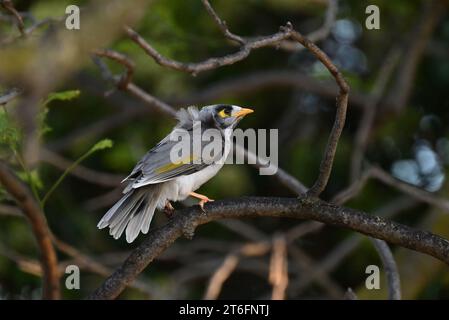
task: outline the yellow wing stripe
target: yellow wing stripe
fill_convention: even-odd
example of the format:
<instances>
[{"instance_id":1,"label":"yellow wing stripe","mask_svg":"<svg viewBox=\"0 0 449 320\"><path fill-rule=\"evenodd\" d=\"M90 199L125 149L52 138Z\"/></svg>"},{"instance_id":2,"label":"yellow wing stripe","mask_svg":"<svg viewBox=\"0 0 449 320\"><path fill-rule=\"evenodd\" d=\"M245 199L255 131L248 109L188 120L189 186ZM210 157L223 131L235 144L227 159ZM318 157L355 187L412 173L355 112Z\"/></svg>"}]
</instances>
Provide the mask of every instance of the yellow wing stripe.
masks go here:
<instances>
[{"instance_id":1,"label":"yellow wing stripe","mask_svg":"<svg viewBox=\"0 0 449 320\"><path fill-rule=\"evenodd\" d=\"M168 172L177 168L185 164L189 164L190 163L195 159L198 158L193 156L189 156L185 158L180 160L180 161L173 163L169 163L160 167L155 170L155 172L159 174L163 173Z\"/></svg>"}]
</instances>

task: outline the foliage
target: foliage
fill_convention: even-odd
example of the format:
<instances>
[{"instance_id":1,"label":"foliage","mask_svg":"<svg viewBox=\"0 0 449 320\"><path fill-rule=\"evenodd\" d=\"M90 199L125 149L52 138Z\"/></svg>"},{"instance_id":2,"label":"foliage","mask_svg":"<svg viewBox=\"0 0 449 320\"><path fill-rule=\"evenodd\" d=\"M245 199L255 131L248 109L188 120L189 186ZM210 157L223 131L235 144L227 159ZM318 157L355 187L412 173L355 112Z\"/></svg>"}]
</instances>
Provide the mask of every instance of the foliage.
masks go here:
<instances>
[{"instance_id":1,"label":"foliage","mask_svg":"<svg viewBox=\"0 0 449 320\"><path fill-rule=\"evenodd\" d=\"M125 176L142 156L171 130L176 121L152 110L131 115L140 108L149 108L131 95L120 91L101 78L100 70L86 56L80 65L39 100L38 130L41 146L54 152L71 164L65 167L44 161L30 165L22 153L26 130L20 124L21 98L9 102L0 109L0 156L11 164L17 174L33 191L44 210L50 226L57 237L112 267L116 267L133 247L121 240L115 241L103 230L95 228L98 220L119 196L114 186L86 181L74 174L74 169L87 168L114 178ZM381 29L369 31L364 27L365 1L340 1L337 19L354 32L354 39L342 39L343 30L333 27L329 36L318 43L341 69L351 86L351 98L358 94L369 98L379 71L389 51L395 46L402 50L398 65L386 87L368 144L364 165L375 164L392 173L391 169L406 160L418 165L424 149L427 163L434 163L443 182L435 194L447 198L449 155L449 99L447 93L449 86L449 18L446 12L435 28L418 63L411 96L399 111L391 106L390 99L402 93L395 86L402 61L406 60L427 0L371 1L381 8ZM241 127L279 128L280 148L280 166L308 186L314 181L334 116L336 99L315 94L291 85L278 85L240 92L227 92L203 103L208 104L227 102L256 108L255 115L241 122ZM292 71L325 85L333 79L306 51L290 52L268 48L256 51L241 62L193 77L158 65L132 41L121 34L107 47L126 54L136 65L133 82L151 94L178 107L214 85L233 81L243 76L270 71ZM235 246L248 242L251 235L236 231L239 226L214 223L198 230L193 241L179 241L141 276L158 290L155 298L201 298L213 271ZM198 0L155 0L149 8L141 9L143 17L132 26L163 55L184 62L194 62L235 52L238 48L224 38ZM326 1L269 0L259 1L216 0L211 2L234 33L249 37L273 33L288 21L306 35L322 25ZM40 278L27 272L5 254L3 247L38 260L34 240L23 219L0 215L0 296L35 297L41 286ZM448 269L427 257L393 247L403 278L405 298L449 298ZM229 165L198 191L217 199L249 195L272 196L294 196L272 177L260 176L250 166ZM369 291L364 288L366 264L381 264L371 245L363 240L328 274L339 289L354 288L361 297L377 299L386 297L386 289ZM269 258L268 253L258 258L242 258L241 265L225 284L220 298L262 298L268 291L266 268ZM347 185L354 140L363 112L358 104L350 100L346 125L329 185L322 197L329 200ZM354 234L337 228L325 228L320 231L300 238L292 244L305 252L318 267L337 246ZM442 210L421 203L411 209L399 212L392 219L447 236L449 222ZM402 193L377 181L371 181L348 206L372 212L382 209ZM65 5L71 3L87 6L97 1L13 1L20 12L32 12L36 19L63 17ZM263 218L246 222L268 238L292 227L292 220ZM63 291L64 297L83 298L97 286L104 277L83 269L81 291ZM329 297L326 287L315 282L300 292L289 293L289 298ZM289 267L292 287L309 274L292 255ZM23 46L38 38L43 46L54 31L57 24L53 27L44 26L22 41ZM0 39L18 35L17 29L0 20ZM124 292L122 298L147 298L140 290L131 287ZM123 72L123 68L115 62L104 60L115 75ZM163 214L156 213L152 228L168 222ZM13 205L4 190L0 188L1 204ZM70 258L60 253L61 262L65 262ZM432 174L424 171L424 178L432 179ZM9 83L2 84L1 90L16 82ZM48 77L52 76L52 68L48 65ZM26 27L33 21L25 19Z\"/></svg>"}]
</instances>

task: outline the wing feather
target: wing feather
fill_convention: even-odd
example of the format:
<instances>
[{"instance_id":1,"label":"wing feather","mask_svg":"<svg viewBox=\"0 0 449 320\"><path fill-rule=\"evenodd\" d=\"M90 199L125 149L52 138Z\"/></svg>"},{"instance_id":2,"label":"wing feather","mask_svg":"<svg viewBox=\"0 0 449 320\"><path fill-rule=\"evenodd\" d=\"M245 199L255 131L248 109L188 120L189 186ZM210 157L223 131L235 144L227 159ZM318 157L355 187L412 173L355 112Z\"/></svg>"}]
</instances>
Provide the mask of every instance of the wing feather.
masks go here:
<instances>
[{"instance_id":1,"label":"wing feather","mask_svg":"<svg viewBox=\"0 0 449 320\"><path fill-rule=\"evenodd\" d=\"M204 146L210 143L209 141L202 141L201 136L194 137L192 133L196 131L186 125L187 121L184 119L181 123L184 127L177 126L172 132L145 155L137 164L129 176L123 180L129 182L127 190L141 187L146 185L159 183L168 181L180 176L192 174L203 169L221 158L220 154L213 155L195 154L196 150L192 150L193 139L200 139L194 141L201 141L201 147L199 151L203 150ZM184 151L188 150L189 154L182 159L176 162L171 161L171 153L175 145L178 151L182 146ZM186 118L187 115L196 116L194 111L190 110L181 115ZM213 143L219 142L223 151L224 143L223 139L220 141L214 141ZM196 122L191 122L194 127ZM189 145L181 145L186 142ZM179 138L181 140L174 139L174 137ZM198 131L199 135L202 132Z\"/></svg>"}]
</instances>

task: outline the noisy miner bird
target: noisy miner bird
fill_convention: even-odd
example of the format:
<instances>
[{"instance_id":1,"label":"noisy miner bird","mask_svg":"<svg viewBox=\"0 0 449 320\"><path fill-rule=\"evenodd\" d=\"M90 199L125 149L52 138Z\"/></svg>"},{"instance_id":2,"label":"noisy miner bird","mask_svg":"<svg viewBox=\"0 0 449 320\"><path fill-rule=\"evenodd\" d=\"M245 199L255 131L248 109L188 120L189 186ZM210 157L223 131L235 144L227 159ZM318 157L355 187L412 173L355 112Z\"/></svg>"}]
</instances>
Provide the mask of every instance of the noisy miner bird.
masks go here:
<instances>
[{"instance_id":1,"label":"noisy miner bird","mask_svg":"<svg viewBox=\"0 0 449 320\"><path fill-rule=\"evenodd\" d=\"M197 198L202 209L205 203L213 200L194 191L218 173L230 151L232 132L240 120L246 115L253 112L253 110L233 105L218 104L203 107L200 111L195 107L190 107L177 112L178 123L169 135L162 140L141 159L136 165L129 176L121 182L127 184L123 191L123 196L103 217L98 224L99 230L109 226L109 232L115 239L119 238L126 229L126 239L128 243L133 242L140 232L147 234L156 209L163 209L167 212L174 211L170 201L181 201L190 196ZM200 143L203 147L206 142L198 135L190 134L196 131L202 136L209 129L216 129L220 137L214 143L220 143L220 152L216 154L205 154L202 149L188 148L190 154L183 161L172 162L171 151L179 142L172 137L185 137L188 144ZM197 138L201 141L192 141Z\"/></svg>"}]
</instances>

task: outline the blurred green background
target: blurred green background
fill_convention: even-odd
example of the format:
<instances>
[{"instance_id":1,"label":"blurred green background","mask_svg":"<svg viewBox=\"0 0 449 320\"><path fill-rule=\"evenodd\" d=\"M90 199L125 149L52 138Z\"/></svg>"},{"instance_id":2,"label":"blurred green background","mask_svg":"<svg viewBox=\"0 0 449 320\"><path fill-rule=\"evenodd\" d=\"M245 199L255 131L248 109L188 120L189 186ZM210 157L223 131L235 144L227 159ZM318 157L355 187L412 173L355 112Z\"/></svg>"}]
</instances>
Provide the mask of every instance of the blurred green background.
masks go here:
<instances>
[{"instance_id":1,"label":"blurred green background","mask_svg":"<svg viewBox=\"0 0 449 320\"><path fill-rule=\"evenodd\" d=\"M442 10L437 14L434 8L437 1L399 0L357 1L339 1L337 16L328 36L318 43L343 72L351 87L351 95L368 99L379 71L390 51L397 48L400 57L380 102L366 151L365 162L380 166L397 178L446 198L448 187L446 180L449 162L449 96L449 16ZM0 117L1 153L41 198L62 174L60 156L73 163L103 139L112 139L113 145L94 152L82 162L82 166L105 174L105 183L90 182L69 173L46 203L45 210L49 225L57 237L113 270L145 236L141 235L131 246L123 239L115 241L105 231L95 228L98 220L119 196L120 190L113 184L130 171L143 154L165 136L175 124L174 120L153 110L125 92L115 91L105 96L114 86L102 79L100 69L88 59L50 91L60 94L42 97L39 117L41 142L48 154L24 171L12 150L20 156L23 134L13 112L20 98L7 104ZM240 123L241 128L279 128L280 166L308 186L314 182L334 116L336 96L322 96L291 85L270 85L245 92L227 92L199 104L228 103L252 107L257 111ZM178 107L198 101L198 94L222 83L265 72L296 72L324 84L332 83L332 78L307 51L289 52L269 47L257 50L241 62L194 76L159 66L126 36L119 33L108 47L126 54L136 65L133 82L153 95ZM198 228L193 240L180 239L146 269L140 278L148 290L129 288L120 296L124 299L167 298L202 298L212 274L231 250L249 241L229 225L215 222ZM354 232L327 226L318 231L297 239L289 247L289 276L288 299L333 298L350 287L362 298L386 299L385 276L383 272L381 290L364 290L366 265L382 263L367 238L362 238L327 272L330 284L324 285L315 279L305 286L300 284L311 275L301 265L305 260L294 253L298 248L310 258L309 264L322 267L334 250L355 241ZM194 62L236 51L236 47L226 41L198 0L156 0L151 3L133 27L163 55L181 61ZM322 27L328 1L308 0L217 0L210 2L233 32L248 37L274 33L289 20L304 35ZM0 299L40 298L41 281L35 240L28 224L20 215L0 214ZM392 246L400 270L404 299L449 299L449 273L447 267L430 257ZM226 165L219 174L199 190L215 200L248 195L269 196L295 196L273 177L259 175L257 170L247 165ZM268 298L272 289L268 281L269 253L256 257L243 257L237 268L224 285L219 298ZM362 116L360 102L350 100L347 123L340 141L331 178L323 197L327 200L347 186L355 135ZM449 237L449 219L446 211L418 202L406 210L398 210L394 220ZM398 191L373 179L347 206L375 213L398 200L409 201ZM88 9L90 1L41 0L37 1L13 1L18 11L31 13L37 20L62 17L69 3ZM397 84L401 82L401 69L410 61L409 56L420 40L423 48L416 61L416 73L411 75L411 93L398 105L393 102L405 89ZM63 290L63 298L73 299L83 298L101 284L105 277L81 267L81 290ZM297 221L265 218L243 221L269 237L292 227ZM365 9L368 4L378 4L381 14L381 30L367 30ZM0 39L19 34L3 9L0 24ZM32 34L31 38L43 44L46 35L61 27L57 25L41 27ZM434 17L436 24L428 33L420 33L420 27ZM152 224L152 229L165 223L165 215L158 213ZM104 60L114 73L118 74L124 70L116 63ZM13 205L4 190L0 188L2 204ZM70 264L73 258L58 252L61 263ZM0 84L1 93L10 88L11 82ZM109 1L98 1L107 8Z\"/></svg>"}]
</instances>

